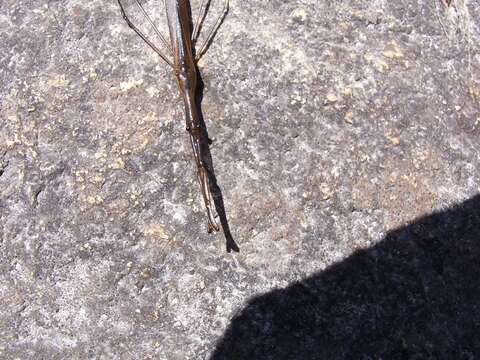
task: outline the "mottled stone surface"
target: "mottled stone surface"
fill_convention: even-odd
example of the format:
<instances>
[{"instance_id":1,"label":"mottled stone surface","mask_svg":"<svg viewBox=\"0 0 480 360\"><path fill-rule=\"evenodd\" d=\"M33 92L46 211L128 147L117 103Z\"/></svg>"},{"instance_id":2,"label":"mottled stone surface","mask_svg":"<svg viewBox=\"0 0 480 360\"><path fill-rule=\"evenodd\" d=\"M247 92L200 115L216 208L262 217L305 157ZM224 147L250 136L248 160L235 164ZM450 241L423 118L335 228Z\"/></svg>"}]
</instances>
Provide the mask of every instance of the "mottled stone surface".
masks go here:
<instances>
[{"instance_id":1,"label":"mottled stone surface","mask_svg":"<svg viewBox=\"0 0 480 360\"><path fill-rule=\"evenodd\" d=\"M226 254L223 234L208 235L175 79L168 68L124 23L116 1L1 0L0 13L0 359L479 359L479 267L480 182L480 6L477 0L453 0L449 8L440 0L407 0L403 1L231 0L231 10L207 56L200 63L205 87L202 106L210 137L214 138L211 153L229 224L241 253Z\"/></svg>"}]
</instances>

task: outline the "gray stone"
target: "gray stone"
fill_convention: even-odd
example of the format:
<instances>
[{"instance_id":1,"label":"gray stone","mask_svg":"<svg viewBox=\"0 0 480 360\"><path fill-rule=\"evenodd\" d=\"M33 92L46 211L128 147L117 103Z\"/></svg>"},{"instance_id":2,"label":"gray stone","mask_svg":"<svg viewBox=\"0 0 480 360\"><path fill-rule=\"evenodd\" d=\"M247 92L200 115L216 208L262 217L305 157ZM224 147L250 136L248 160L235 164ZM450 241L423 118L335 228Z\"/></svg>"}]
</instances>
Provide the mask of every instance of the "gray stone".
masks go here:
<instances>
[{"instance_id":1,"label":"gray stone","mask_svg":"<svg viewBox=\"0 0 480 360\"><path fill-rule=\"evenodd\" d=\"M230 13L200 66L204 84L202 108L210 137L215 139L210 150L232 235L241 252L226 253L223 233L208 234L177 87L172 71L126 26L115 1L3 0L0 5L0 296L0 359L309 359L348 359L399 358L402 345L410 358L480 358L477 335L480 316L465 292L469 286L454 287L448 280L477 284L480 272L466 253L478 255L478 231L466 232L477 241L463 241L451 253L445 239L461 238L463 211L435 219L434 234L448 218L454 230L440 233L442 253L417 252L411 235L400 265L393 261L402 247L398 242L427 216L473 198L479 193L480 79L479 27L480 9L475 0L453 0L449 8L441 1L231 0ZM428 317L428 294L443 296L457 289L457 303L435 303ZM434 262L465 254L465 279L458 259L440 275ZM468 227L478 223L477 201L469 200ZM468 309L472 323L461 324L447 319L457 310L463 320ZM374 326L383 340L376 342L361 328ZM301 281L320 301L296 291ZM314 322L304 326L290 323L284 315ZM399 324L399 332L386 332L399 319L413 319ZM311 312L291 312L290 307L311 306ZM389 317L397 297L399 314ZM364 290L348 284L366 281ZM316 323L325 331L308 333ZM214 2L210 19L220 10ZM364 295L378 293L381 301ZM362 339L373 344L361 348ZM436 356L435 349L447 351Z\"/></svg>"}]
</instances>

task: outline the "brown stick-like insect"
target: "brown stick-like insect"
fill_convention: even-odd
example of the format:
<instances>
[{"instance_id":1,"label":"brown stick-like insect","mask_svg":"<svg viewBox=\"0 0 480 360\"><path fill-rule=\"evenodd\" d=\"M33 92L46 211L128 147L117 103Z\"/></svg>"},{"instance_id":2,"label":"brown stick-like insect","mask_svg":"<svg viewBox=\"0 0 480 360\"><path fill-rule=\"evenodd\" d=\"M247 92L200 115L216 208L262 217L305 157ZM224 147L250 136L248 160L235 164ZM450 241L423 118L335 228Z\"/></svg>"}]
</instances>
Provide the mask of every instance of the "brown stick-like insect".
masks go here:
<instances>
[{"instance_id":1,"label":"brown stick-like insect","mask_svg":"<svg viewBox=\"0 0 480 360\"><path fill-rule=\"evenodd\" d=\"M207 228L208 232L219 231L212 208L212 196L209 181L209 169L205 162L205 150L208 146L208 140L202 128L198 106L196 102L197 88L197 63L204 54L209 46L227 14L229 6L229 0L224 0L223 11L213 26L199 51L195 52L195 45L199 37L202 24L205 19L211 0L202 0L200 6L199 13L194 25L191 16L190 0L165 0L165 7L170 37L170 44L156 26L139 0L134 0L144 18L148 21L164 46L173 58L173 62L130 20L121 1L118 1L122 14L129 27L133 29L174 71L185 108L186 129L189 133L191 145L197 168L197 174L207 215L208 223Z\"/></svg>"}]
</instances>

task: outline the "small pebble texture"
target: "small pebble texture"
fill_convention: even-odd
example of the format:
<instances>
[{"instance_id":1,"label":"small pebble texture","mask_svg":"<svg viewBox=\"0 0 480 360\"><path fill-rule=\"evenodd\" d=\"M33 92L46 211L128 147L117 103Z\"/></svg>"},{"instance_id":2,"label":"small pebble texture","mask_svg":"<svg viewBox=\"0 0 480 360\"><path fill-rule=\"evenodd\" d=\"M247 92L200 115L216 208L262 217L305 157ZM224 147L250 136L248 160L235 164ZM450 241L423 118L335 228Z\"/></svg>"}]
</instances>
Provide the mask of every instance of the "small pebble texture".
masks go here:
<instances>
[{"instance_id":1,"label":"small pebble texture","mask_svg":"<svg viewBox=\"0 0 480 360\"><path fill-rule=\"evenodd\" d=\"M226 253L224 233L208 234L176 80L170 68L126 25L115 0L0 0L0 360L102 359L309 360L480 359L480 4L478 0L287 0L231 0L228 16L199 66L204 84L202 110L211 140L210 154L232 236L241 252ZM162 6L143 1L156 20L162 21ZM133 0L125 3L136 22L142 20ZM221 1L213 1L209 20L221 11Z\"/></svg>"}]
</instances>

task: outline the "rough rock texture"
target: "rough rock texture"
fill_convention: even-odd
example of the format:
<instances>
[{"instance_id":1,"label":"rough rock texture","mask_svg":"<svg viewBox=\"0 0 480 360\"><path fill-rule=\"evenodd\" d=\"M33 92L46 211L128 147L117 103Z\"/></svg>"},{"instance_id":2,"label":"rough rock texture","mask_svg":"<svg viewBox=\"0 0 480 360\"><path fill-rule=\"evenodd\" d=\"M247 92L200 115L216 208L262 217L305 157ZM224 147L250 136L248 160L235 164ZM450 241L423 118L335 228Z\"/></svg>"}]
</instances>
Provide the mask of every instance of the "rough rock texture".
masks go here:
<instances>
[{"instance_id":1,"label":"rough rock texture","mask_svg":"<svg viewBox=\"0 0 480 360\"><path fill-rule=\"evenodd\" d=\"M371 1L309 0L231 0L231 10L216 39L200 65L205 85L202 106L210 137L215 139L210 151L233 238L241 252L226 254L224 236L206 234L205 220L174 77L169 69L123 22L116 1L1 0L0 9L0 359L480 359L480 305L480 199L480 104L479 1L453 0L449 8L440 0Z\"/></svg>"}]
</instances>

